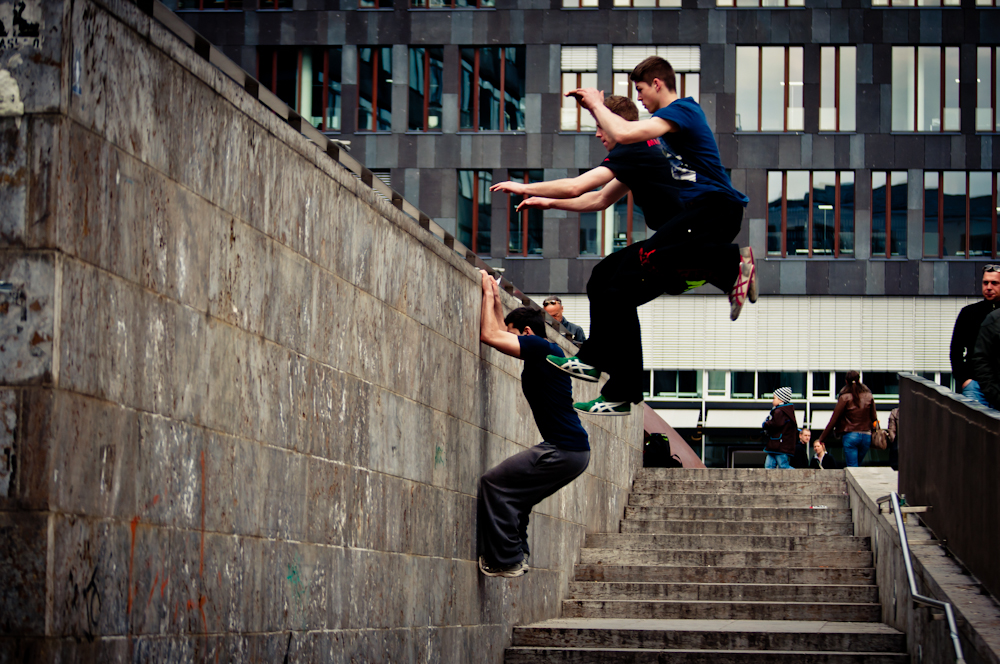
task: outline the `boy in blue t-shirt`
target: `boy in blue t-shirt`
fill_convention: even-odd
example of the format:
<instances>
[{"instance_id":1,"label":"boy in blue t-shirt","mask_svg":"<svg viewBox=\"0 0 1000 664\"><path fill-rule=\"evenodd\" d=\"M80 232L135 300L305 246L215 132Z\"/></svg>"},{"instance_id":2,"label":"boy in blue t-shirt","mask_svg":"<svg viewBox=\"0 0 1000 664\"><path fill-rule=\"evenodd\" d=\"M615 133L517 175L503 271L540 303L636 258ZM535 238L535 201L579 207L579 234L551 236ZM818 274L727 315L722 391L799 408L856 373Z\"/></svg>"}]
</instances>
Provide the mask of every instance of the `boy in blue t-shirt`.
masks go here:
<instances>
[{"instance_id":1,"label":"boy in blue t-shirt","mask_svg":"<svg viewBox=\"0 0 1000 664\"><path fill-rule=\"evenodd\" d=\"M708 281L729 294L732 321L736 319L746 301L757 301L756 271L751 249L732 244L741 228L747 197L735 189L723 168L714 136L699 105L691 98L678 99L673 69L665 59L654 56L644 60L630 73L640 101L653 115L651 119L628 121L604 106L602 91L584 88L568 92L593 114L601 130L614 144L655 143L671 167L657 178L659 225L651 238L609 256L594 269L587 287L591 310L591 335L574 358L551 356L548 361L576 378L596 382L602 370L610 375L599 398L574 405L578 411L599 415L626 415L643 397L641 335L636 308L662 294L682 292L676 286L677 274L690 286ZM540 205L529 198L522 205ZM623 170L615 176L626 177Z\"/></svg>"},{"instance_id":2,"label":"boy in blue t-shirt","mask_svg":"<svg viewBox=\"0 0 1000 664\"><path fill-rule=\"evenodd\" d=\"M481 341L503 353L524 360L524 368L521 375L522 389L544 442L510 457L484 474L479 481L477 516L479 568L487 576L516 577L528 572L527 528L532 507L571 482L585 471L589 463L590 451L588 436L573 408L571 378L547 362L547 356L564 357L561 348L545 338L545 323L542 312L524 307L516 308L504 319L497 284L484 270L482 276L483 298L481 317Z\"/></svg>"}]
</instances>

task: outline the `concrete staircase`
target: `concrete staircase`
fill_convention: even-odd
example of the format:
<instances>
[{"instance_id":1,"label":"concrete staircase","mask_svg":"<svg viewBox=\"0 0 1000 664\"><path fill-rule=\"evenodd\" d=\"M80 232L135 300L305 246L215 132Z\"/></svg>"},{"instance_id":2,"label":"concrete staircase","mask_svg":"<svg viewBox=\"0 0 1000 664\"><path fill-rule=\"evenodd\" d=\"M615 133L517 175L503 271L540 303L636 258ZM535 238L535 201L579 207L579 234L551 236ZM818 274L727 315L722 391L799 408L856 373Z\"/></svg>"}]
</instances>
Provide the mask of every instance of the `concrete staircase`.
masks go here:
<instances>
[{"instance_id":1,"label":"concrete staircase","mask_svg":"<svg viewBox=\"0 0 1000 664\"><path fill-rule=\"evenodd\" d=\"M868 538L854 537L844 471L736 469L641 469L618 533L588 535L560 619L515 628L512 647L506 651L505 663L569 662L602 664L668 662L727 664L785 662L876 664L908 662L905 635L881 623L872 555Z\"/></svg>"}]
</instances>

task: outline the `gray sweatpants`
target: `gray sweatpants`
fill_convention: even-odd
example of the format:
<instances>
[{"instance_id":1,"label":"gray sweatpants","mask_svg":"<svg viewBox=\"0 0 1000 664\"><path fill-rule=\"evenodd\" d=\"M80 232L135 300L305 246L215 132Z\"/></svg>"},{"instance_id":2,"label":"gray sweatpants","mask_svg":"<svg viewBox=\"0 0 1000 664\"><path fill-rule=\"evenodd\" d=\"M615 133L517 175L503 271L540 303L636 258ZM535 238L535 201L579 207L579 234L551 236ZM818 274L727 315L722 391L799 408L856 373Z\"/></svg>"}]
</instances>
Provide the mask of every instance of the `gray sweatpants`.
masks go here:
<instances>
[{"instance_id":1,"label":"gray sweatpants","mask_svg":"<svg viewBox=\"0 0 1000 664\"><path fill-rule=\"evenodd\" d=\"M585 471L589 463L590 451L570 451L547 442L542 443L510 457L480 477L478 495L478 551L489 563L507 566L515 564L528 554L527 529L530 512L535 505L571 482Z\"/></svg>"}]
</instances>

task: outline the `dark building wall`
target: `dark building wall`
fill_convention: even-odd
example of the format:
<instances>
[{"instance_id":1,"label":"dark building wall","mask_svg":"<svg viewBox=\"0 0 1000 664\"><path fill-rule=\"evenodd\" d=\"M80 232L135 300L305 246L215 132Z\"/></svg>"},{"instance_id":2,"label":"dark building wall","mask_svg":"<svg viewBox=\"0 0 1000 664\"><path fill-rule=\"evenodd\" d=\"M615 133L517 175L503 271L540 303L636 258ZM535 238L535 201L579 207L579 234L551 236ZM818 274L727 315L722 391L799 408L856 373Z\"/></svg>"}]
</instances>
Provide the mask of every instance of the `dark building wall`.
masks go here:
<instances>
[{"instance_id":1,"label":"dark building wall","mask_svg":"<svg viewBox=\"0 0 1000 664\"><path fill-rule=\"evenodd\" d=\"M913 9L872 8L867 0L808 2L809 7L720 9L709 0L684 0L683 9L616 9L609 0L592 9L562 9L559 0L499 0L496 9L414 10L398 0L394 9L363 10L351 0L335 2L295 2L291 11L180 12L183 19L228 53L239 54L244 67L253 72L256 46L329 44L358 45L445 45L445 106L444 132L415 136L398 125L385 135L355 133L355 59L345 54L344 128L340 137L352 141L352 153L370 168L392 168L393 186L448 228L454 226L456 203L455 169L491 169L497 182L505 169L545 169L545 178L571 176L599 164L605 152L597 139L559 130L560 45L598 45L600 87L610 89L612 45L701 45L701 103L717 137L724 166L731 169L734 183L751 197L739 242L752 244L759 259L767 252L767 170L852 170L857 184L855 256L851 258L769 258L767 262L807 261L806 294L975 295L977 267L965 268L966 259L922 259L920 195L912 205L907 257L870 259L870 174L872 170L908 170L919 183L922 170L1000 170L1000 150L993 150L994 134L975 132L976 46L1000 43L1000 11L965 0L961 7ZM959 46L961 131L936 134L894 134L891 130L891 48L900 45ZM468 134L457 130L459 46L527 45L526 131L503 134ZM803 46L805 132L753 133L736 131L736 49L738 45ZM546 212L546 245L542 257L509 258L495 231L491 262L522 276L518 284L525 292L584 292L589 267L564 268L564 263L591 262L580 257L576 240L577 214L560 215ZM820 46L857 45L856 132L838 134L818 132ZM764 288L771 293L801 293L798 285L778 281ZM506 206L494 202L494 230L504 231ZM781 265L761 268L761 274L777 274ZM934 276L922 279L907 277L919 273Z\"/></svg>"}]
</instances>

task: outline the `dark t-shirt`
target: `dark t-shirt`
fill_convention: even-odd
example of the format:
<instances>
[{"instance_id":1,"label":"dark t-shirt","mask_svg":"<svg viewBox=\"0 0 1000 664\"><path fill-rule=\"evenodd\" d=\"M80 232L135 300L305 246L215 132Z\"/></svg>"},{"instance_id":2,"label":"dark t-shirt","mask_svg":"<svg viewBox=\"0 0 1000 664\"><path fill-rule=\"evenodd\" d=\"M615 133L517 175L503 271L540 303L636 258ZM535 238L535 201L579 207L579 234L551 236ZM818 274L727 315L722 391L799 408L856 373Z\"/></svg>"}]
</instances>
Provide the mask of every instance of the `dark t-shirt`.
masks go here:
<instances>
[{"instance_id":1,"label":"dark t-shirt","mask_svg":"<svg viewBox=\"0 0 1000 664\"><path fill-rule=\"evenodd\" d=\"M588 437L573 406L571 377L547 362L545 358L549 354L565 357L562 349L557 345L535 335L518 336L520 348L520 357L525 362L521 376L523 393L532 411L535 421L543 440L569 450L590 450Z\"/></svg>"},{"instance_id":2,"label":"dark t-shirt","mask_svg":"<svg viewBox=\"0 0 1000 664\"><path fill-rule=\"evenodd\" d=\"M658 229L681 210L674 191L676 187L672 183L671 166L661 148L661 142L659 138L632 144L617 144L609 153L601 165L612 171L616 179L631 190L634 202L643 212L647 226L654 231Z\"/></svg>"}]
</instances>

